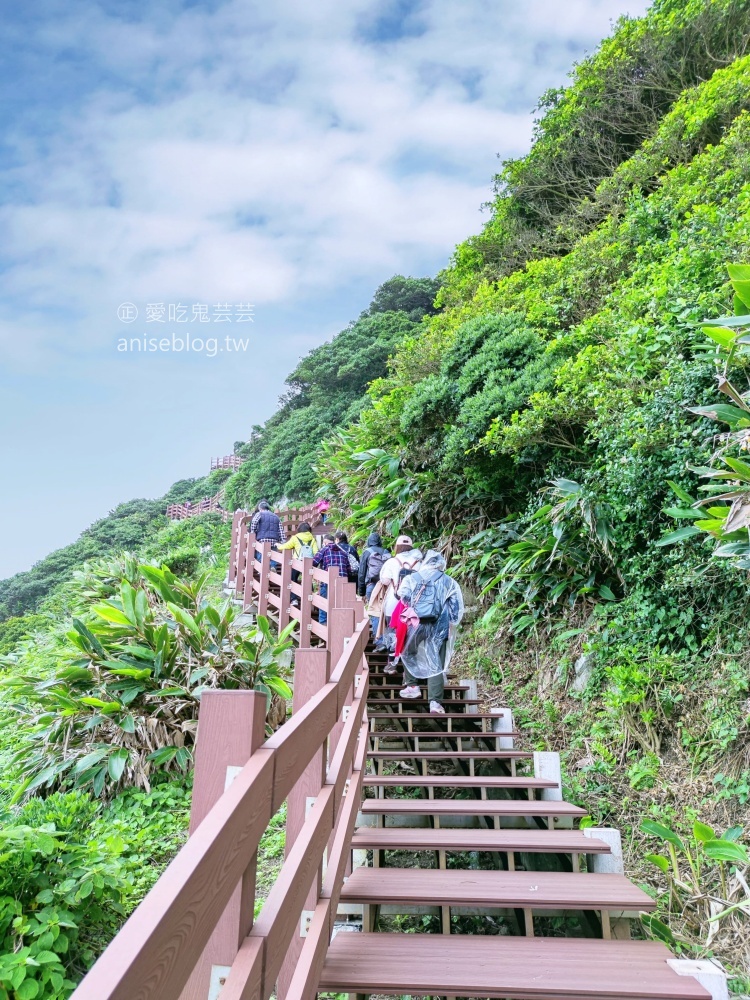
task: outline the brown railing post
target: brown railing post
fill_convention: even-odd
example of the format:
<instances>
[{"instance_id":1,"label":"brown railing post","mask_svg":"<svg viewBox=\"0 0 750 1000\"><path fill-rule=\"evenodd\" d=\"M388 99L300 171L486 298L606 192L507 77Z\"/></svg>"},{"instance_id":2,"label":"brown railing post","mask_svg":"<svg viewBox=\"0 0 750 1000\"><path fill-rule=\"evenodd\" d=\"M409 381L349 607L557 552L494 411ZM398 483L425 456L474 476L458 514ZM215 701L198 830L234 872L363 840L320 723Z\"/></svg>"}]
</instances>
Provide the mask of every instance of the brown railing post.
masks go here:
<instances>
[{"instance_id":1,"label":"brown railing post","mask_svg":"<svg viewBox=\"0 0 750 1000\"><path fill-rule=\"evenodd\" d=\"M245 611L252 605L256 603L254 587L254 576L255 568L259 565L255 557L256 553L256 539L254 534L249 534L248 539L245 558L244 579L242 594L243 602L243 610Z\"/></svg>"},{"instance_id":2,"label":"brown railing post","mask_svg":"<svg viewBox=\"0 0 750 1000\"><path fill-rule=\"evenodd\" d=\"M312 620L313 607L312 603L313 581L312 577L313 563L312 557L304 557L302 561L301 584L300 628L298 642L301 647L307 645L309 641L310 624Z\"/></svg>"},{"instance_id":3,"label":"brown railing post","mask_svg":"<svg viewBox=\"0 0 750 1000\"><path fill-rule=\"evenodd\" d=\"M343 654L347 640L354 635L356 625L354 609L343 606L335 606L337 601L343 604L343 586L346 582L345 578L333 579L329 587L330 601L328 616L328 647L331 657L331 664L332 670ZM346 710L332 728L329 740L329 755L332 756L336 749L342 731L344 727ZM350 706L352 699L352 694L350 690L346 696L345 704Z\"/></svg>"},{"instance_id":4,"label":"brown railing post","mask_svg":"<svg viewBox=\"0 0 750 1000\"><path fill-rule=\"evenodd\" d=\"M232 533L229 564L228 583L230 586L235 584L237 576L237 566L239 545L242 533L243 523L243 518L246 516L244 511L239 510L234 513L232 523Z\"/></svg>"},{"instance_id":5,"label":"brown railing post","mask_svg":"<svg viewBox=\"0 0 750 1000\"><path fill-rule=\"evenodd\" d=\"M243 598L245 576L245 572L250 548L254 541L255 536L246 531L241 531L241 535L238 548L238 553L237 572L235 586L236 598Z\"/></svg>"},{"instance_id":6,"label":"brown railing post","mask_svg":"<svg viewBox=\"0 0 750 1000\"><path fill-rule=\"evenodd\" d=\"M320 794L326 774L326 759L324 743L310 762L290 793L287 802L285 856L288 856L304 824L308 809L308 801ZM299 711L328 681L330 674L330 657L327 650L320 648L299 649L295 653L293 714ZM292 939L279 975L277 986L277 1000L284 1000L303 944L302 926ZM311 887L305 902L304 909L312 913L318 901L322 877L321 871L315 884Z\"/></svg>"},{"instance_id":7,"label":"brown railing post","mask_svg":"<svg viewBox=\"0 0 750 1000\"><path fill-rule=\"evenodd\" d=\"M202 695L199 716L190 825L192 835L239 771L265 740L266 696L254 691L206 690ZM181 995L179 1000L208 1000L210 988L218 986L236 957L239 946L252 927L255 894L256 862L254 858L231 898Z\"/></svg>"},{"instance_id":8,"label":"brown railing post","mask_svg":"<svg viewBox=\"0 0 750 1000\"><path fill-rule=\"evenodd\" d=\"M268 601L267 598L269 583L268 576L270 569L271 542L267 541L260 542L261 554L261 559L258 565L259 573L257 607L258 609L257 614L267 616Z\"/></svg>"},{"instance_id":9,"label":"brown railing post","mask_svg":"<svg viewBox=\"0 0 750 1000\"><path fill-rule=\"evenodd\" d=\"M289 622L291 618L288 610L291 602L292 595L290 590L290 586L292 577L292 569L293 551L289 549L285 549L280 552L281 562L281 574L280 596L281 598L279 610L279 633L283 630ZM303 642L302 637L299 642Z\"/></svg>"}]
</instances>

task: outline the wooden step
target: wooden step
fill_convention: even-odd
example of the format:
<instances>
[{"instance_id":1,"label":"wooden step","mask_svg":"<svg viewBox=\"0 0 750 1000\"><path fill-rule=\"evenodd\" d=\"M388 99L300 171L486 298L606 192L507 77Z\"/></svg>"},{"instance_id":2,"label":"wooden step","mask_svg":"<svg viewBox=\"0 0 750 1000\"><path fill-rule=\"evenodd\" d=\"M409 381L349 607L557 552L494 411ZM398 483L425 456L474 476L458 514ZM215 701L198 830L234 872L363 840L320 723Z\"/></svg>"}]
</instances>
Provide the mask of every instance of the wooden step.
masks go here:
<instances>
[{"instance_id":1,"label":"wooden step","mask_svg":"<svg viewBox=\"0 0 750 1000\"><path fill-rule=\"evenodd\" d=\"M546 871L522 872L517 871L399 868L362 867L355 868L344 884L341 899L346 902L361 904L401 904L411 906L434 905L452 906L542 909L629 911L654 911L657 902L623 875Z\"/></svg>"},{"instance_id":2,"label":"wooden step","mask_svg":"<svg viewBox=\"0 0 750 1000\"><path fill-rule=\"evenodd\" d=\"M368 694L367 704L376 708L391 704L403 710L403 706L429 706L431 700L427 698L410 699L392 698L383 698L373 697L373 690L371 687ZM476 706L482 704L481 700L477 699L449 698L444 700L451 708L461 706Z\"/></svg>"},{"instance_id":3,"label":"wooden step","mask_svg":"<svg viewBox=\"0 0 750 1000\"><path fill-rule=\"evenodd\" d=\"M672 955L662 943L651 941L611 941L584 939L504 937L500 936L376 933L363 938L354 933L339 933L330 945L319 984L319 991L357 994L486 997L495 1000L681 1000L711 1000L707 991L693 977L679 976L666 962Z\"/></svg>"},{"instance_id":4,"label":"wooden step","mask_svg":"<svg viewBox=\"0 0 750 1000\"><path fill-rule=\"evenodd\" d=\"M522 733L515 731L501 732L497 733L480 730L454 730L450 731L436 730L385 730L370 730L368 735L372 738L385 739L393 739L397 738L430 740L459 739L500 740L506 738L518 738Z\"/></svg>"},{"instance_id":5,"label":"wooden step","mask_svg":"<svg viewBox=\"0 0 750 1000\"><path fill-rule=\"evenodd\" d=\"M352 849L371 850L445 851L466 852L471 851L568 854L611 853L610 846L604 841L588 837L580 830L554 830L492 829L400 828L358 827L352 838Z\"/></svg>"},{"instance_id":6,"label":"wooden step","mask_svg":"<svg viewBox=\"0 0 750 1000\"><path fill-rule=\"evenodd\" d=\"M497 799L422 799L364 799L360 811L365 815L376 815L487 816L500 816L517 817L522 816L581 817L586 815L586 810L561 800Z\"/></svg>"},{"instance_id":7,"label":"wooden step","mask_svg":"<svg viewBox=\"0 0 750 1000\"><path fill-rule=\"evenodd\" d=\"M398 713L399 718L434 721L434 722L459 720L464 721L477 722L488 719L498 719L503 717L503 711L492 713L470 713L448 712L444 714L432 714L427 711L403 711ZM368 720L394 719L395 712L372 712L368 711Z\"/></svg>"},{"instance_id":8,"label":"wooden step","mask_svg":"<svg viewBox=\"0 0 750 1000\"><path fill-rule=\"evenodd\" d=\"M393 683L379 683L370 686L370 691L385 692L389 694L396 693L404 687L403 682ZM467 685L445 685L444 690L445 693L452 693L459 694L470 689ZM427 685L423 684L419 686L424 690ZM372 673L370 678L372 681Z\"/></svg>"},{"instance_id":9,"label":"wooden step","mask_svg":"<svg viewBox=\"0 0 750 1000\"><path fill-rule=\"evenodd\" d=\"M542 778L519 776L476 775L472 776L415 776L409 775L404 777L392 776L368 776L364 778L364 785L372 787L401 787L405 788L428 787L524 789L550 788L557 787L557 781Z\"/></svg>"},{"instance_id":10,"label":"wooden step","mask_svg":"<svg viewBox=\"0 0 750 1000\"><path fill-rule=\"evenodd\" d=\"M368 750L368 758L376 760L404 760L408 759L433 760L513 760L532 759L534 755L530 752L513 750L477 751L436 751L412 750L407 747L402 750L390 750L382 751Z\"/></svg>"}]
</instances>

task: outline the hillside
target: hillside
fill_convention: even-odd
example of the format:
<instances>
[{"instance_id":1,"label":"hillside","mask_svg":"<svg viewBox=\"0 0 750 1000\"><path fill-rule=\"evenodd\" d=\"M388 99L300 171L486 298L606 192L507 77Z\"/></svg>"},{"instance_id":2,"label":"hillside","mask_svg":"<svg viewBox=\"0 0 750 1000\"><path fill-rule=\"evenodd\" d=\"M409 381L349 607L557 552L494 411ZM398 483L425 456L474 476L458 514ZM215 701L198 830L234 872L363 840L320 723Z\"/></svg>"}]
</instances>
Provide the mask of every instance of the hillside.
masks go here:
<instances>
[{"instance_id":1,"label":"hillside","mask_svg":"<svg viewBox=\"0 0 750 1000\"><path fill-rule=\"evenodd\" d=\"M184 577L183 610L214 602L224 567L226 528L208 518L169 527L162 516L166 501L197 498L224 486L227 507L328 496L335 516L359 543L375 528L391 539L402 530L447 552L471 605L459 648L460 674L475 676L487 705L510 704L540 749L563 750L568 798L586 807L593 821L623 828L628 871L659 898L659 920L650 930L690 954L715 955L732 973L735 993L750 991L747 909L713 922L710 897L748 899L744 873L702 855L706 824L747 844L750 819L750 660L746 624L750 611L747 434L750 423L747 345L750 323L750 269L726 266L750 264L750 0L657 0L643 19L621 21L596 52L573 69L568 87L542 95L530 154L501 166L483 230L459 246L437 279L395 278L378 289L369 308L340 334L299 361L275 414L234 449L248 459L238 472L178 483L161 501L131 501L86 531L77 542L0 586L0 650L11 678L35 669L39 680L69 655L70 614L92 617L92 602L146 577L159 615L175 614L149 571L111 558L125 548ZM0 738L0 802L20 796L19 734L7 728ZM108 809L128 794L98 758L83 777L115 785ZM92 801L59 771L48 772L41 787ZM165 737L165 767L189 771L189 755ZM29 688L16 685L16 697L32 698ZM80 629L73 645L92 641Z\"/></svg>"}]
</instances>

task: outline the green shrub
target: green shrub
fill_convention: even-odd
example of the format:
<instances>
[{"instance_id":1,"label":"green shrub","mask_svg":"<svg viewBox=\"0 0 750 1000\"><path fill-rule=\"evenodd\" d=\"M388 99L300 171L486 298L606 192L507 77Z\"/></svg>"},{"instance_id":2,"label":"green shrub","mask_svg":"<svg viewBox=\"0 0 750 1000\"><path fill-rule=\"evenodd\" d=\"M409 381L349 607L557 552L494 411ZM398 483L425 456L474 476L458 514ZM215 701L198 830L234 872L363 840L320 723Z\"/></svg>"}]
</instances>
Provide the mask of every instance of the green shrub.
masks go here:
<instances>
[{"instance_id":1,"label":"green shrub","mask_svg":"<svg viewBox=\"0 0 750 1000\"><path fill-rule=\"evenodd\" d=\"M237 624L238 611L229 601L214 607L204 598L205 574L189 582L180 581L166 567L159 569L130 558L90 567L82 593L83 613L67 634L61 662L50 677L35 676L10 660L11 671L3 686L14 697L11 706L21 719L18 747L12 759L22 780L15 798L58 786L92 787L94 794L111 796L119 786L132 785L148 788L153 769L186 770L191 760L201 692L207 688L249 688L289 698L291 692L281 674L291 643L289 636L294 622L278 638L272 636L266 619L261 616L252 627Z\"/></svg>"},{"instance_id":2,"label":"green shrub","mask_svg":"<svg viewBox=\"0 0 750 1000\"><path fill-rule=\"evenodd\" d=\"M125 903L132 890L132 881L121 860L124 843L119 836L101 836L94 833L91 824L97 810L88 798L77 792L53 795L45 803L29 803L15 816L5 816L0 831L0 997L4 1000L55 1000L67 996L118 927L126 911Z\"/></svg>"}]
</instances>

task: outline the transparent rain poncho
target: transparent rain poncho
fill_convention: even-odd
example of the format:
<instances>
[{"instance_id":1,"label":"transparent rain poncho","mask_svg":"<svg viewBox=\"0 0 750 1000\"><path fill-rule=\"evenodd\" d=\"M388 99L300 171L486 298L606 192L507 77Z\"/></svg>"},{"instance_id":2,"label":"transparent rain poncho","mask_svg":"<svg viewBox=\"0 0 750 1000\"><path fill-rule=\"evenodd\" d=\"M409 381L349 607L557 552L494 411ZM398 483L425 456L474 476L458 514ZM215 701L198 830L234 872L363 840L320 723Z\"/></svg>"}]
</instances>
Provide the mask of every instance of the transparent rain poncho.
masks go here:
<instances>
[{"instance_id":1,"label":"transparent rain poncho","mask_svg":"<svg viewBox=\"0 0 750 1000\"><path fill-rule=\"evenodd\" d=\"M410 630L401 658L406 669L414 678L425 679L446 670L452 656L457 626L463 617L464 605L462 593L457 583L445 573L446 561L440 553L430 549L426 554L416 574L409 575L403 580L398 594L407 605L420 584L420 577L434 582L437 592L438 603L443 609L435 622L421 622L416 629Z\"/></svg>"}]
</instances>

